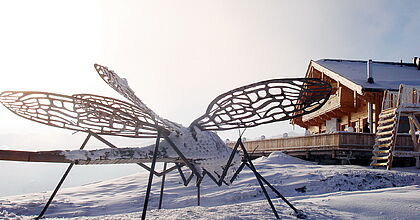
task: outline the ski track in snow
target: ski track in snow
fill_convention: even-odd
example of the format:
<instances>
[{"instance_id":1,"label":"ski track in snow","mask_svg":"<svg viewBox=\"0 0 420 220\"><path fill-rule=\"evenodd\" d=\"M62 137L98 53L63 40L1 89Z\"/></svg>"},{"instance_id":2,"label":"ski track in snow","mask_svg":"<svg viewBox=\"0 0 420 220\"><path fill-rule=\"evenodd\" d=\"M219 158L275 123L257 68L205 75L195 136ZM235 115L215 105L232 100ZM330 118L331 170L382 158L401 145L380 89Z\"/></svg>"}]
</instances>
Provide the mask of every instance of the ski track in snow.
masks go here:
<instances>
[{"instance_id":1,"label":"ski track in snow","mask_svg":"<svg viewBox=\"0 0 420 220\"><path fill-rule=\"evenodd\" d=\"M258 171L274 186L299 209L303 210L310 219L420 219L420 170L407 168L390 171L351 165L320 165L288 156L277 151L268 157L256 159L254 163ZM231 186L217 187L208 177L204 178L201 187L201 207L196 206L196 190L192 181L190 186L184 187L178 174L174 171L167 175L165 183L165 190L162 210L157 210L161 180L155 176L147 215L147 219L223 219L227 220L250 219L274 219L274 216L255 178L249 169L244 168L239 177ZM60 190L46 214L49 219L140 219L147 182L147 174L135 174L129 176ZM52 192L39 192L30 194L4 197L0 198L0 219L30 219L35 217L41 210ZM296 219L292 210L280 199L272 199L282 219ZM271 198L275 198L275 194L268 189ZM56 182L59 177L55 177L50 180Z\"/></svg>"}]
</instances>

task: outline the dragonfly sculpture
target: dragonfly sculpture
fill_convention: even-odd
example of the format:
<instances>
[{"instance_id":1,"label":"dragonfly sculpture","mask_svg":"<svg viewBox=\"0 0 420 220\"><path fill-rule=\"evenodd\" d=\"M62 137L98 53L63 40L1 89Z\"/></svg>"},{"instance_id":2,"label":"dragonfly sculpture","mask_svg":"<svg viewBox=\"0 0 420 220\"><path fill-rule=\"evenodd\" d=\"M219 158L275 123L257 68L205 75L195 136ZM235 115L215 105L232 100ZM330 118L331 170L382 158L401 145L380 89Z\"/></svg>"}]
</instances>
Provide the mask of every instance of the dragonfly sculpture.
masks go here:
<instances>
[{"instance_id":1,"label":"dragonfly sculpture","mask_svg":"<svg viewBox=\"0 0 420 220\"><path fill-rule=\"evenodd\" d=\"M129 86L127 80L118 76L115 72L95 63L95 68L100 77L112 88L126 98L129 102L92 94L75 94L70 96L45 92L23 91L5 91L0 94L0 102L12 112L24 118L51 126L84 132L88 135L79 150L37 151L39 152L0 150L0 160L8 160L40 162L55 162L70 163L69 167L38 218L42 217L73 165L99 164L136 163L150 172L143 209L142 218L146 216L147 206L153 175L163 176L176 168L187 186L194 175L197 177L198 201L199 205L199 186L204 176L208 176L218 185L231 184L244 167L248 166L254 173L276 217L279 217L263 185L265 183L297 213L299 218L304 215L291 204L270 184L257 172L244 147L240 137L233 149L228 147L214 131L247 128L278 121L287 120L316 111L328 100L332 89L327 82L314 78L292 78L267 80L240 87L219 95L212 101L203 115L195 120L187 127L161 117L143 103ZM133 148L118 148L101 136L107 135L137 138L156 138L155 144L149 146ZM92 136L111 147L97 150L84 150L85 145ZM156 162L165 162L164 170L160 173L154 170ZM187 166L191 171L189 178L185 178L181 166ZM174 163L173 167L166 169L166 163ZM162 185L159 209L161 206L163 189ZM143 163L151 163L150 167Z\"/></svg>"}]
</instances>

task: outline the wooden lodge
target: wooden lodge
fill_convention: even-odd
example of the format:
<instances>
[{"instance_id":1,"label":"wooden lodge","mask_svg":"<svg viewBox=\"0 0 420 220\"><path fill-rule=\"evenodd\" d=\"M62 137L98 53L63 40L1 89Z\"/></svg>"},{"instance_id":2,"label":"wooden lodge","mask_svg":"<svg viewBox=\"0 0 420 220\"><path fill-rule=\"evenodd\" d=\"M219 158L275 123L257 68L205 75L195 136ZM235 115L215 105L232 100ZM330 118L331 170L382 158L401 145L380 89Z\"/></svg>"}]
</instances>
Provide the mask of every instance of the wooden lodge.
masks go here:
<instances>
[{"instance_id":1,"label":"wooden lodge","mask_svg":"<svg viewBox=\"0 0 420 220\"><path fill-rule=\"evenodd\" d=\"M293 119L292 123L300 126L306 129L312 134L328 133L338 131L363 132L363 127L368 124L369 129L365 129L365 133L375 133L378 125L379 115L381 111L384 92L385 90L398 91L400 84L404 84L420 86L420 72L414 64L402 63L340 60L322 59L324 60L312 61L309 64L308 69L305 77L314 78L320 78L330 83L333 87L333 92L327 103L323 107L317 111L307 115ZM407 123L400 123L400 133L407 133L409 128ZM404 121L407 119L400 119Z\"/></svg>"},{"instance_id":2,"label":"wooden lodge","mask_svg":"<svg viewBox=\"0 0 420 220\"><path fill-rule=\"evenodd\" d=\"M244 142L248 150L257 154L265 154L275 151L282 151L295 156L328 163L356 163L367 164L371 161L373 147L375 143L375 134L381 126L381 113L383 109L384 91L397 95L388 97L387 102L398 100L398 92L401 84L409 85L414 88L420 88L420 68L418 63L387 62L328 59L323 59L316 61L310 60L305 77L310 78L319 78L330 83L333 88L333 92L326 104L318 110L309 114L292 119L291 123L306 129L307 136L248 141ZM395 139L395 149L402 151L412 151L415 146L413 136L409 134L410 128L409 120L405 115L401 115L397 124ZM412 165L412 159L396 160L394 164ZM413 90L415 102L420 103L418 90ZM415 118L420 119L420 115L416 114ZM419 111L420 106L416 106Z\"/></svg>"}]
</instances>

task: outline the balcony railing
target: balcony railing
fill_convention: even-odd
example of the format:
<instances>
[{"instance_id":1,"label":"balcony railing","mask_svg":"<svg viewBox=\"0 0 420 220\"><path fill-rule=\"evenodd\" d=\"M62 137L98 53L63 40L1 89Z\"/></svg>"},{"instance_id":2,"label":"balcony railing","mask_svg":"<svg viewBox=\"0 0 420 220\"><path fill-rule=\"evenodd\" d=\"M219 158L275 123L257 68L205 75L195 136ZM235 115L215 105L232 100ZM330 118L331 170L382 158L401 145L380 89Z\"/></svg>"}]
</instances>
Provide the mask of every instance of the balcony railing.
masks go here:
<instances>
[{"instance_id":1,"label":"balcony railing","mask_svg":"<svg viewBox=\"0 0 420 220\"><path fill-rule=\"evenodd\" d=\"M337 89L336 93L330 96L330 97L324 105L318 110L309 114L302 116L302 120L303 122L308 121L319 116L336 109L341 107L342 101L342 91L341 87Z\"/></svg>"},{"instance_id":2,"label":"balcony railing","mask_svg":"<svg viewBox=\"0 0 420 220\"><path fill-rule=\"evenodd\" d=\"M259 152L288 151L306 151L329 150L336 150L347 149L366 151L371 152L375 141L375 134L350 132L334 132L336 133L321 134L306 136L293 137L258 140L253 140L245 141L244 144L246 148L249 152ZM397 138L396 147L397 150L412 150L413 146L410 134L398 134ZM233 147L235 143L230 141L227 146Z\"/></svg>"},{"instance_id":3,"label":"balcony railing","mask_svg":"<svg viewBox=\"0 0 420 220\"><path fill-rule=\"evenodd\" d=\"M420 108L420 87L404 85L400 85L399 91L391 91L389 90L385 91L384 95L383 104L383 109L402 107L403 108Z\"/></svg>"}]
</instances>

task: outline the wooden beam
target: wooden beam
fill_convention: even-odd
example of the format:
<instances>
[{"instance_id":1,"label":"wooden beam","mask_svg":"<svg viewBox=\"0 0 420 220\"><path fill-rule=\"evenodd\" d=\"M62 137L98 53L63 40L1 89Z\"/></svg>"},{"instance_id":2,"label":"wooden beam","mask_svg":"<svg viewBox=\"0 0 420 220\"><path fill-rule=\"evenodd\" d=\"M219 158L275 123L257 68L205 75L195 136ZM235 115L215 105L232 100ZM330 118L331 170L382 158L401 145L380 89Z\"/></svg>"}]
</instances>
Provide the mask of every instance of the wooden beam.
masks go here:
<instances>
[{"instance_id":1,"label":"wooden beam","mask_svg":"<svg viewBox=\"0 0 420 220\"><path fill-rule=\"evenodd\" d=\"M317 118L310 119L310 120L305 122L305 123L310 122L311 123L315 122L316 126L317 125L323 122L323 120L319 117L315 117Z\"/></svg>"},{"instance_id":2,"label":"wooden beam","mask_svg":"<svg viewBox=\"0 0 420 220\"><path fill-rule=\"evenodd\" d=\"M412 134L413 142L416 142L415 139L415 133L416 129L414 128L414 126L417 127L417 131L418 129L420 132L420 124L418 120L417 119L415 114L411 114L413 115L409 116L409 121L411 122L410 125L410 134L411 132L411 126L413 126L413 132L414 134ZM415 151L419 152L420 150L420 135L417 141L417 146L416 144L415 146Z\"/></svg>"},{"instance_id":3,"label":"wooden beam","mask_svg":"<svg viewBox=\"0 0 420 220\"><path fill-rule=\"evenodd\" d=\"M124 152L130 151L130 149L119 148L117 149L110 149L116 153L121 152L120 157L105 158L95 159L97 158L76 159L72 159L64 157L64 151L36 151L38 152L29 151L0 150L0 160L16 161L29 162L41 162L64 163L71 163L84 165L91 164L108 164L143 163L150 163L151 161L150 155L146 155L142 156L139 154L134 154L135 148L133 148L133 153L131 157L125 156ZM183 162L177 158L171 158L163 155L159 155L156 162Z\"/></svg>"},{"instance_id":4,"label":"wooden beam","mask_svg":"<svg viewBox=\"0 0 420 220\"><path fill-rule=\"evenodd\" d=\"M414 149L414 151L419 151L419 145L418 141L416 137L416 131L413 119L412 115L408 116L409 120L409 124L410 128L409 132L413 143Z\"/></svg>"},{"instance_id":5,"label":"wooden beam","mask_svg":"<svg viewBox=\"0 0 420 220\"><path fill-rule=\"evenodd\" d=\"M354 91L353 94L353 106L356 110L358 106L357 104L358 104L357 100L358 96L356 91Z\"/></svg>"},{"instance_id":6,"label":"wooden beam","mask_svg":"<svg viewBox=\"0 0 420 220\"><path fill-rule=\"evenodd\" d=\"M333 111L331 111L324 114L328 117L326 118L330 118L328 120L332 118L336 118L337 116L337 114Z\"/></svg>"},{"instance_id":7,"label":"wooden beam","mask_svg":"<svg viewBox=\"0 0 420 220\"><path fill-rule=\"evenodd\" d=\"M342 76L326 68L319 64L314 61L311 61L310 65L316 69L317 70L324 73L324 74L338 82L339 81L344 85L352 90L353 90L360 94L361 95L363 94L362 90L362 86L358 85Z\"/></svg>"},{"instance_id":8,"label":"wooden beam","mask_svg":"<svg viewBox=\"0 0 420 220\"><path fill-rule=\"evenodd\" d=\"M22 151L4 150L0 150L0 160L18 161L29 162L46 162L67 163L71 163L72 161L65 158L65 156L59 153L63 151L48 151L40 152Z\"/></svg>"},{"instance_id":9,"label":"wooden beam","mask_svg":"<svg viewBox=\"0 0 420 220\"><path fill-rule=\"evenodd\" d=\"M364 95L360 97L367 102L374 103L375 103L376 100L375 97L376 92L364 92Z\"/></svg>"},{"instance_id":10,"label":"wooden beam","mask_svg":"<svg viewBox=\"0 0 420 220\"><path fill-rule=\"evenodd\" d=\"M349 128L351 124L351 115L352 114L348 113L348 119L347 122Z\"/></svg>"},{"instance_id":11,"label":"wooden beam","mask_svg":"<svg viewBox=\"0 0 420 220\"><path fill-rule=\"evenodd\" d=\"M414 114L412 117L412 120L414 124L417 128L419 131L420 129L420 124L416 117L415 116Z\"/></svg>"},{"instance_id":12,"label":"wooden beam","mask_svg":"<svg viewBox=\"0 0 420 220\"><path fill-rule=\"evenodd\" d=\"M323 121L330 120L331 118L329 115L325 114L321 115L318 117Z\"/></svg>"}]
</instances>

